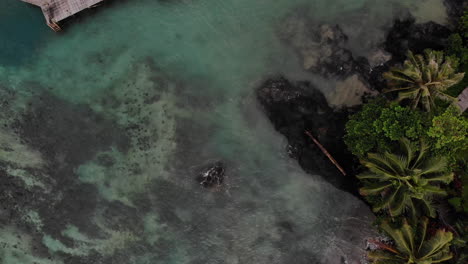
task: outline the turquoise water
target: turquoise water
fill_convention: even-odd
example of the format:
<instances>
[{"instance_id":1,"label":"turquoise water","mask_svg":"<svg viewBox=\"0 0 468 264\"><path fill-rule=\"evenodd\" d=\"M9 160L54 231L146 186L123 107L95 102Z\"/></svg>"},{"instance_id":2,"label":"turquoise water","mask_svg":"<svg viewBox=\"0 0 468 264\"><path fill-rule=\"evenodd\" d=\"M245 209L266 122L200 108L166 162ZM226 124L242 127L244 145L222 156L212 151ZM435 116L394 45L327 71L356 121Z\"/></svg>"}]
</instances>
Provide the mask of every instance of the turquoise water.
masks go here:
<instances>
[{"instance_id":1,"label":"turquoise water","mask_svg":"<svg viewBox=\"0 0 468 264\"><path fill-rule=\"evenodd\" d=\"M286 140L274 131L255 100L255 89L266 77L282 74L290 78L311 80L327 94L333 91L333 80L325 80L303 70L300 59L278 36L285 17L304 16L317 23L340 23L350 39L349 47L355 54L364 56L383 40L385 27L406 8L410 8L420 21L445 20L440 1L427 0L417 6L414 1L330 0L326 1L298 0L178 0L170 1L119 1L83 15L68 24L64 32L55 34L46 27L39 10L18 1L0 2L0 90L2 101L0 140L1 171L22 190L36 195L13 208L17 215L6 217L11 208L2 209L0 233L2 263L53 264L93 263L140 264L165 263L339 263L342 258L357 264L368 231L352 230L352 226L369 227L372 220L371 212L356 198L331 186L317 175L307 175L286 153ZM226 186L217 190L202 189L194 178L202 165L221 159L227 164ZM6 190L5 199L17 196Z\"/></svg>"}]
</instances>

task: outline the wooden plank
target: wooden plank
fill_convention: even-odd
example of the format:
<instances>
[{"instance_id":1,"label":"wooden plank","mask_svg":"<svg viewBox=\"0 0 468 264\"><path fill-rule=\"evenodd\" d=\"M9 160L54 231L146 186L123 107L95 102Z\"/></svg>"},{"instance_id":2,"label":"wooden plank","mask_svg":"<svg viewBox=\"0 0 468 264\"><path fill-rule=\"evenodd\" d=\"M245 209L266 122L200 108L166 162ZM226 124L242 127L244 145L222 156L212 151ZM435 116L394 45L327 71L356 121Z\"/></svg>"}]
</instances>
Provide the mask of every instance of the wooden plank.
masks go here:
<instances>
[{"instance_id":1,"label":"wooden plank","mask_svg":"<svg viewBox=\"0 0 468 264\"><path fill-rule=\"evenodd\" d=\"M85 9L92 7L97 4L105 0L20 0L37 6L41 8L46 20L47 24L53 29L59 28L57 22L61 21Z\"/></svg>"},{"instance_id":2,"label":"wooden plank","mask_svg":"<svg viewBox=\"0 0 468 264\"><path fill-rule=\"evenodd\" d=\"M337 168L344 176L346 176L346 172L324 147L318 142L309 131L305 131L305 134L310 137L313 141L328 158Z\"/></svg>"}]
</instances>

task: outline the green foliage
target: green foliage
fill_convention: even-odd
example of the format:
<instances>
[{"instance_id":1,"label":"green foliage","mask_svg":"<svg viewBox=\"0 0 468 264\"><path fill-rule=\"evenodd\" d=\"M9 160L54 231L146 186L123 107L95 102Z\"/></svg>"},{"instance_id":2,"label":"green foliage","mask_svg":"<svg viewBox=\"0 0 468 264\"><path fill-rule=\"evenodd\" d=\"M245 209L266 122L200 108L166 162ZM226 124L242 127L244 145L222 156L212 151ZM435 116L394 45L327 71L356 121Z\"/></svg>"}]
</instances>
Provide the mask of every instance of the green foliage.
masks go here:
<instances>
[{"instance_id":1,"label":"green foliage","mask_svg":"<svg viewBox=\"0 0 468 264\"><path fill-rule=\"evenodd\" d=\"M361 158L371 151L390 151L392 145L395 145L395 141L399 140L400 138L405 137L415 140L421 138L426 137L426 132L430 124L429 116L424 112L412 110L407 107L403 107L396 104L391 104L388 108L386 103L383 99L379 98L364 105L361 111L351 116L346 126L346 133L344 140L347 145L349 150L355 155Z\"/></svg>"},{"instance_id":2,"label":"green foliage","mask_svg":"<svg viewBox=\"0 0 468 264\"><path fill-rule=\"evenodd\" d=\"M350 151L355 155L362 158L368 152L372 150L381 149L387 150L389 147L388 140L382 137L381 134L376 132L373 124L375 120L379 118L382 111L386 105L384 98L379 98L364 105L362 110L351 116L346 125L346 133L344 140Z\"/></svg>"},{"instance_id":3,"label":"green foliage","mask_svg":"<svg viewBox=\"0 0 468 264\"><path fill-rule=\"evenodd\" d=\"M468 10L460 20L458 30L447 39L448 46L445 52L426 50L424 55L414 55L409 51L407 59L401 67L392 69L383 75L388 81L390 91L398 91L398 104L390 104L383 98L379 98L364 105L361 111L351 116L346 126L345 142L352 153L360 158L362 163L369 170L357 176L362 183L361 193L372 206L378 223L393 240L394 244L389 245L379 242L375 242L379 249L368 253L369 259L375 264L425 264L440 263L448 261L453 264L468 263L468 221L466 217L468 212L468 113L462 115L455 106L447 106L447 102L454 105L456 98L468 85L468 15ZM454 208L447 217L440 210L440 225L448 227L454 232L455 240L452 233L440 229L433 232L428 232L428 218L417 218L418 215L435 217L436 213L432 203L434 195L449 195L447 201ZM411 226L399 216L406 214L410 215L415 224ZM391 227L388 223L389 214L396 223L397 228ZM458 176L448 189L443 185L452 182L454 173ZM398 151L396 140L400 140L401 151Z\"/></svg>"},{"instance_id":4,"label":"green foliage","mask_svg":"<svg viewBox=\"0 0 468 264\"><path fill-rule=\"evenodd\" d=\"M456 33L451 35L448 39L448 43L447 54L451 55L458 59L458 62L462 65L467 64L468 62L468 48L464 43L462 36L458 33Z\"/></svg>"},{"instance_id":5,"label":"green foliage","mask_svg":"<svg viewBox=\"0 0 468 264\"><path fill-rule=\"evenodd\" d=\"M467 201L461 197L454 197L449 199L448 200L449 204L458 212L462 212L468 213L468 201Z\"/></svg>"},{"instance_id":6,"label":"green foliage","mask_svg":"<svg viewBox=\"0 0 468 264\"><path fill-rule=\"evenodd\" d=\"M405 220L400 228L393 228L386 221L380 227L394 240L394 245L387 245L382 243L378 243L379 249L368 253L369 260L374 264L425 264L440 263L449 260L453 257L450 251L450 247L453 237L453 233L440 229L436 230L435 234L430 239L428 232L428 218L423 218L419 223L415 229Z\"/></svg>"},{"instance_id":7,"label":"green foliage","mask_svg":"<svg viewBox=\"0 0 468 264\"><path fill-rule=\"evenodd\" d=\"M414 55L409 50L408 57L401 68L394 68L384 74L385 78L390 81L392 88L387 90L387 92L395 91L399 91L398 96L398 101L409 99L413 109L420 105L426 111L433 111L435 104L435 98L454 103L457 99L443 92L448 88L460 82L464 77L464 73L456 73L455 71L457 62L450 57L444 56L443 52L439 51L426 50L424 55Z\"/></svg>"},{"instance_id":8,"label":"green foliage","mask_svg":"<svg viewBox=\"0 0 468 264\"><path fill-rule=\"evenodd\" d=\"M459 83L451 87L447 90L447 94L453 96L457 96L462 92L464 88L468 87L468 32L468 11L465 11L464 15L460 19L458 30L458 32L451 35L448 39L448 46L446 50L447 54L452 56L458 58L460 63L459 70L465 72L465 76L463 80Z\"/></svg>"},{"instance_id":9,"label":"green foliage","mask_svg":"<svg viewBox=\"0 0 468 264\"><path fill-rule=\"evenodd\" d=\"M412 110L410 108L404 107L397 105L393 105L393 106L383 109L378 119L373 122L374 127L376 132L380 133L392 140L398 140L403 137L415 140L424 136L425 132L424 125L427 125L427 120L426 122L425 117L421 112Z\"/></svg>"},{"instance_id":10,"label":"green foliage","mask_svg":"<svg viewBox=\"0 0 468 264\"><path fill-rule=\"evenodd\" d=\"M365 196L370 195L381 195L381 203L374 206L374 211L377 212L385 209L389 211L390 215L395 216L401 215L405 210L409 210L413 219L417 216L419 211L435 218L435 210L431 203L433 195L446 195L445 191L439 187L439 183L449 183L453 178L453 173L447 173L446 168L447 162L445 158L439 157L430 157L428 154L428 146L422 141L419 151L408 139L403 138L400 142L402 149L402 153L369 153L366 159L362 160L362 164L370 170L363 173L356 177L362 181L364 186L360 189L360 193Z\"/></svg>"},{"instance_id":11,"label":"green foliage","mask_svg":"<svg viewBox=\"0 0 468 264\"><path fill-rule=\"evenodd\" d=\"M432 125L427 132L428 136L432 138L434 142L434 146L435 150L441 153L451 156L455 155L459 151L468 149L468 119L460 115L454 107L449 107L443 114L436 116L432 119Z\"/></svg>"}]
</instances>

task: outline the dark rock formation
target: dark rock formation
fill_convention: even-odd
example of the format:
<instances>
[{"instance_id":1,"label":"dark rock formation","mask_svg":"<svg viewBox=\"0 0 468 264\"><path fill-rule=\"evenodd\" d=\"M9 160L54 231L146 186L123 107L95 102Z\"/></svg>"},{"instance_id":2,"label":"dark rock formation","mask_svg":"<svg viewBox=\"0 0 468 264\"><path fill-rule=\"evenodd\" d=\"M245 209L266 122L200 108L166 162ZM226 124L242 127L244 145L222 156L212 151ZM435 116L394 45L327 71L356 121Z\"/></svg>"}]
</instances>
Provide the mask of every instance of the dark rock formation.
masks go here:
<instances>
[{"instance_id":1,"label":"dark rock formation","mask_svg":"<svg viewBox=\"0 0 468 264\"><path fill-rule=\"evenodd\" d=\"M393 60L402 61L406 58L407 51L410 50L414 53L422 53L424 49L443 50L446 46L447 39L452 32L449 28L434 22L429 22L421 24L415 24L415 19L411 17L403 20L397 19L388 34L384 45L386 50L392 54Z\"/></svg>"},{"instance_id":2,"label":"dark rock formation","mask_svg":"<svg viewBox=\"0 0 468 264\"><path fill-rule=\"evenodd\" d=\"M312 25L307 19L301 17L291 16L286 19L283 27L280 32L280 37L297 52L302 60L304 69L321 75L327 77L333 76L346 77L358 70L359 64L353 57L351 51L345 48L347 37L338 25L334 25L324 24L317 26Z\"/></svg>"},{"instance_id":3,"label":"dark rock formation","mask_svg":"<svg viewBox=\"0 0 468 264\"><path fill-rule=\"evenodd\" d=\"M346 48L348 38L338 24L334 25L324 24L317 26L310 22L307 18L295 16L287 17L280 33L280 37L289 45L293 48L302 60L304 69L321 75L327 78L332 77L342 79L346 79L352 75L357 74L362 82L371 89L382 90L379 88L384 86L385 82L381 77L381 73L388 70L386 63L392 56L381 47L376 48L370 56L369 60L363 57L354 57L351 51Z\"/></svg>"},{"instance_id":4,"label":"dark rock formation","mask_svg":"<svg viewBox=\"0 0 468 264\"><path fill-rule=\"evenodd\" d=\"M198 175L197 177L197 181L204 187L208 188L209 187L214 187L222 185L225 175L225 165L221 162L218 161L205 167Z\"/></svg>"},{"instance_id":5,"label":"dark rock formation","mask_svg":"<svg viewBox=\"0 0 468 264\"><path fill-rule=\"evenodd\" d=\"M444 0L444 4L447 9L447 11L449 22L452 26L457 26L459 17L463 15L464 10L467 10L468 6L468 1L464 0Z\"/></svg>"},{"instance_id":6,"label":"dark rock formation","mask_svg":"<svg viewBox=\"0 0 468 264\"><path fill-rule=\"evenodd\" d=\"M433 22L429 22L416 25L414 17L407 17L409 18L395 20L393 25L389 31L383 44L384 49L391 54L392 59L374 67L370 67L364 61L360 63L359 72L364 80L366 80L371 88L380 91L386 86L386 82L382 75L385 72L404 61L409 50L416 54L420 54L426 49L443 50L447 44L447 39L452 32L450 29L445 26Z\"/></svg>"},{"instance_id":7,"label":"dark rock formation","mask_svg":"<svg viewBox=\"0 0 468 264\"><path fill-rule=\"evenodd\" d=\"M355 179L352 175L353 167L353 157L347 150L342 139L344 134L344 125L347 119L347 111L336 112L329 106L325 97L320 91L307 82L293 83L282 77L268 80L257 90L257 98L263 106L267 115L277 130L287 138L289 143L288 152L290 156L296 159L306 172L321 175L324 179L340 189L355 193L357 189ZM310 131L350 175L344 177L328 159L305 134L306 130Z\"/></svg>"},{"instance_id":8,"label":"dark rock formation","mask_svg":"<svg viewBox=\"0 0 468 264\"><path fill-rule=\"evenodd\" d=\"M371 63L365 58L354 58L352 54L346 47L347 37L338 25L323 24L317 27L306 18L298 16L291 16L286 19L280 34L281 38L297 52L302 60L305 69L326 77L346 78L351 75L355 74L372 89L381 91L387 84L381 75L392 67L404 62L408 50L421 54L426 49L442 50L447 46L446 40L452 31L447 27L433 22L416 24L414 17L396 20L388 33L385 41L380 48L376 50L378 58ZM348 109L338 113L330 107L322 93L306 82L292 83L283 78L279 78L267 81L259 88L257 96L276 129L288 138L290 155L298 160L301 166L308 172L321 174L328 181L340 188L355 192L356 188L351 177L343 178L328 160L304 135L304 131L308 130L313 134L317 136L319 140L346 170L354 170L352 165L353 157L347 150L342 140ZM462 5L456 0L446 0L456 7ZM390 53L391 59L387 60Z\"/></svg>"}]
</instances>

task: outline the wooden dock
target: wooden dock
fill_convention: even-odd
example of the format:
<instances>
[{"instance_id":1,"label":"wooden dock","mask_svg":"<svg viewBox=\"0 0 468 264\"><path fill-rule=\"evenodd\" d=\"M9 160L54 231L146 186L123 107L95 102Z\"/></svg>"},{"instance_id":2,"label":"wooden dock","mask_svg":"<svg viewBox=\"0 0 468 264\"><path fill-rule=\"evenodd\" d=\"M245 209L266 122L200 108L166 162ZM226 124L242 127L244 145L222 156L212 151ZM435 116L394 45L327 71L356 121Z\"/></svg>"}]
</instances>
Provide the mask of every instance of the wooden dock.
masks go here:
<instances>
[{"instance_id":1,"label":"wooden dock","mask_svg":"<svg viewBox=\"0 0 468 264\"><path fill-rule=\"evenodd\" d=\"M44 15L48 26L55 31L60 31L61 29L58 23L59 22L85 9L93 7L104 0L20 0L40 7Z\"/></svg>"}]
</instances>

